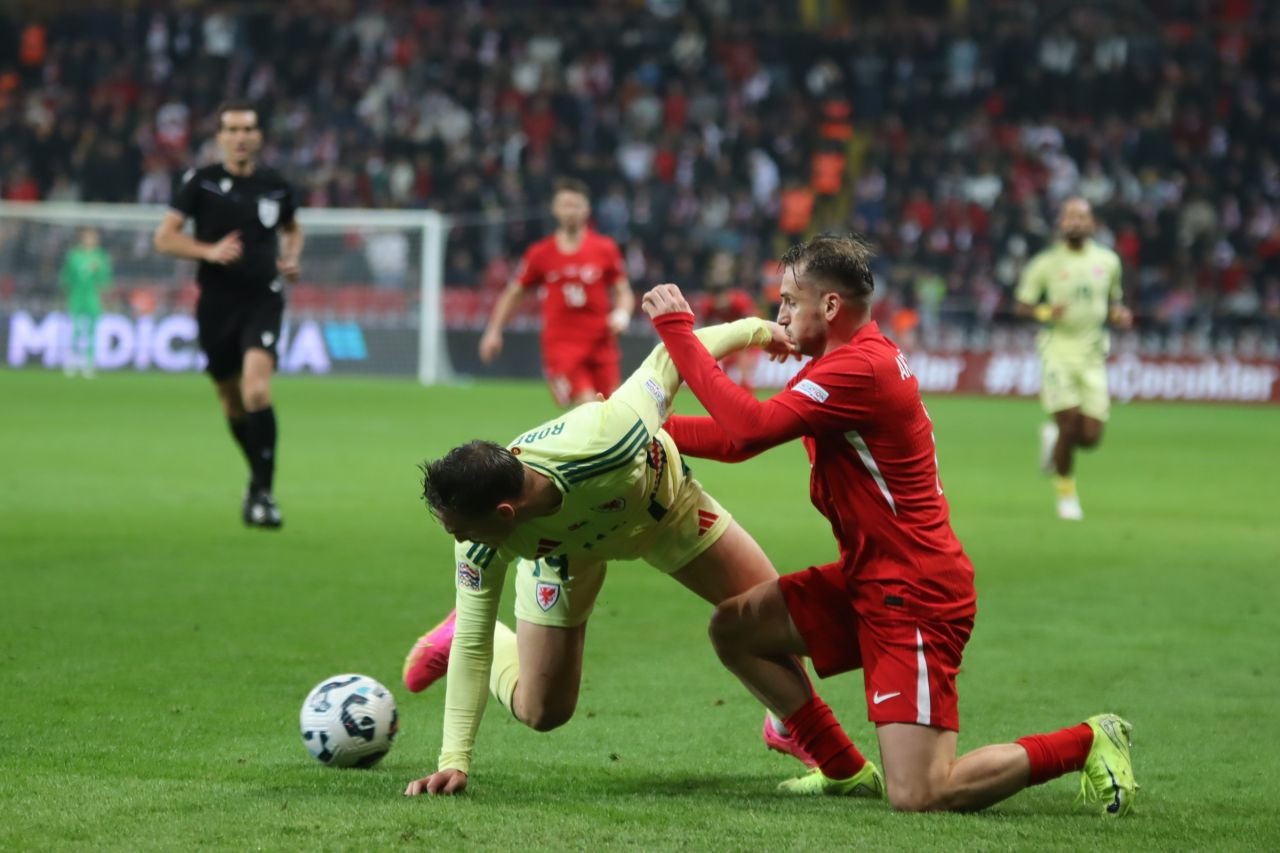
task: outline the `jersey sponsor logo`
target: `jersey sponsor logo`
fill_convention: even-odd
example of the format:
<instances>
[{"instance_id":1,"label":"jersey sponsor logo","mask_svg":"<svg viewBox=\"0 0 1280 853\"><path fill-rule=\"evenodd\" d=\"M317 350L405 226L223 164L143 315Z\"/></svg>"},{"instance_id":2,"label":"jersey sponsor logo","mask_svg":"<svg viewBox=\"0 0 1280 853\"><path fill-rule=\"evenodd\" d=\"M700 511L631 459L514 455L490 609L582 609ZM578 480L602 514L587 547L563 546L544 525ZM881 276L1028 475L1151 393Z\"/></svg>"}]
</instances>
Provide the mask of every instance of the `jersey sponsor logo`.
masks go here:
<instances>
[{"instance_id":1,"label":"jersey sponsor logo","mask_svg":"<svg viewBox=\"0 0 1280 853\"><path fill-rule=\"evenodd\" d=\"M625 498L619 497L592 507L593 511L610 513L624 511L627 505Z\"/></svg>"},{"instance_id":2,"label":"jersey sponsor logo","mask_svg":"<svg viewBox=\"0 0 1280 853\"><path fill-rule=\"evenodd\" d=\"M878 705L885 701L901 695L900 691L890 693L882 694L877 690L874 693L872 698L873 704Z\"/></svg>"},{"instance_id":3,"label":"jersey sponsor logo","mask_svg":"<svg viewBox=\"0 0 1280 853\"><path fill-rule=\"evenodd\" d=\"M560 586L555 584L540 581L535 584L535 598L538 605L544 612L549 611L558 601L560 594Z\"/></svg>"},{"instance_id":4,"label":"jersey sponsor logo","mask_svg":"<svg viewBox=\"0 0 1280 853\"><path fill-rule=\"evenodd\" d=\"M262 225L267 228L272 228L279 222L280 206L279 201L269 198L259 198L257 205L259 219Z\"/></svg>"},{"instance_id":5,"label":"jersey sponsor logo","mask_svg":"<svg viewBox=\"0 0 1280 853\"><path fill-rule=\"evenodd\" d=\"M792 390L800 393L819 403L825 402L829 396L829 392L821 386L811 380L805 379L795 385Z\"/></svg>"},{"instance_id":6,"label":"jersey sponsor logo","mask_svg":"<svg viewBox=\"0 0 1280 853\"><path fill-rule=\"evenodd\" d=\"M667 413L665 391L659 382L652 378L647 378L644 383L644 387L646 391L654 400L656 404L660 418L665 420Z\"/></svg>"},{"instance_id":7,"label":"jersey sponsor logo","mask_svg":"<svg viewBox=\"0 0 1280 853\"><path fill-rule=\"evenodd\" d=\"M601 275L601 270L591 265L586 265L581 268L580 273L580 280L585 284L590 284L597 280Z\"/></svg>"},{"instance_id":8,"label":"jersey sponsor logo","mask_svg":"<svg viewBox=\"0 0 1280 853\"><path fill-rule=\"evenodd\" d=\"M718 514L705 510L698 510L699 528L699 538L705 535L714 525L719 518Z\"/></svg>"},{"instance_id":9,"label":"jersey sponsor logo","mask_svg":"<svg viewBox=\"0 0 1280 853\"><path fill-rule=\"evenodd\" d=\"M480 591L482 583L482 570L464 561L458 561L457 566L457 588L473 591Z\"/></svg>"}]
</instances>

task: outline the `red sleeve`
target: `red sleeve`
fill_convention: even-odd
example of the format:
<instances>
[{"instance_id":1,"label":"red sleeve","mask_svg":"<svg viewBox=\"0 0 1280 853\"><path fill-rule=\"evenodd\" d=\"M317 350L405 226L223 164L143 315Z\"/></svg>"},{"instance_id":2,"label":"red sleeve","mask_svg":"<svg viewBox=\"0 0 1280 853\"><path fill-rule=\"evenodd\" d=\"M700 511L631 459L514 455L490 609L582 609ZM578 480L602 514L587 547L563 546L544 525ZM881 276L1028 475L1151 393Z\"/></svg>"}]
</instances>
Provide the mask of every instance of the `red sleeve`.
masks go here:
<instances>
[{"instance_id":1,"label":"red sleeve","mask_svg":"<svg viewBox=\"0 0 1280 853\"><path fill-rule=\"evenodd\" d=\"M682 455L714 460L724 462L738 462L754 456L759 451L751 452L737 447L721 427L711 417L701 417L672 415L665 423L663 427L675 442Z\"/></svg>"},{"instance_id":2,"label":"red sleeve","mask_svg":"<svg viewBox=\"0 0 1280 853\"><path fill-rule=\"evenodd\" d=\"M536 244L526 250L516 274L516 281L524 288L534 287L542 284L544 274L538 261L538 245Z\"/></svg>"},{"instance_id":3,"label":"red sleeve","mask_svg":"<svg viewBox=\"0 0 1280 853\"><path fill-rule=\"evenodd\" d=\"M654 323L683 379L735 447L742 451L757 453L808 433L805 420L780 402L778 396L762 402L728 378L693 332L693 315L688 313L672 313L655 318Z\"/></svg>"},{"instance_id":4,"label":"red sleeve","mask_svg":"<svg viewBox=\"0 0 1280 853\"><path fill-rule=\"evenodd\" d=\"M871 362L864 354L845 349L823 356L793 387L773 398L804 421L810 434L846 431L872 419L876 387L876 379Z\"/></svg>"}]
</instances>

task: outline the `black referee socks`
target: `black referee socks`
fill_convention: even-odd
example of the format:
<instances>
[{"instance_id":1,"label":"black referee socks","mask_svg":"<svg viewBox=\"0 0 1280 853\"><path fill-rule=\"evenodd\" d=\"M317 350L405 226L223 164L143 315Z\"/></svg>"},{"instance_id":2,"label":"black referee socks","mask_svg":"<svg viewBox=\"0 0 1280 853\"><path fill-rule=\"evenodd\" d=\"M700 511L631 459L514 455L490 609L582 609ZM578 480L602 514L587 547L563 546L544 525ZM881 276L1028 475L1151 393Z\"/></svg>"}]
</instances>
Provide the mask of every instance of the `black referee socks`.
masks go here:
<instances>
[{"instance_id":1,"label":"black referee socks","mask_svg":"<svg viewBox=\"0 0 1280 853\"><path fill-rule=\"evenodd\" d=\"M277 424L273 407L268 407L259 411L247 413L243 421L246 437L245 447L251 470L251 486L255 489L271 492L273 484L277 435Z\"/></svg>"},{"instance_id":2,"label":"black referee socks","mask_svg":"<svg viewBox=\"0 0 1280 853\"><path fill-rule=\"evenodd\" d=\"M227 422L231 432L237 444L242 451L247 461L252 460L252 453L249 441L248 426L245 418L242 416L239 418L227 418Z\"/></svg>"}]
</instances>

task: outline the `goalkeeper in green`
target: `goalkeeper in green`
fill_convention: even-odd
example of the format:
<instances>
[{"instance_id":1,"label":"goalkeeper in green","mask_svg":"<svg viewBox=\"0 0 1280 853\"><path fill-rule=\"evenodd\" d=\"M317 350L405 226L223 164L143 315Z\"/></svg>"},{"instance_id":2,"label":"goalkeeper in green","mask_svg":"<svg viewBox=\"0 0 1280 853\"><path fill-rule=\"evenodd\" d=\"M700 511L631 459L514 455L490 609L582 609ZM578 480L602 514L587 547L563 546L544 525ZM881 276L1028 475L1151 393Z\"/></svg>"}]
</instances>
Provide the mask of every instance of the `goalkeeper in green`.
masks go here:
<instances>
[{"instance_id":1,"label":"goalkeeper in green","mask_svg":"<svg viewBox=\"0 0 1280 853\"><path fill-rule=\"evenodd\" d=\"M68 252L60 276L61 289L66 293L71 332L68 351L64 359L64 371L68 377L78 372L86 378L94 376L94 345L97 321L101 311L100 293L112 284L113 271L110 257L100 244L100 236L97 228L87 227L81 231L77 245Z\"/></svg>"}]
</instances>

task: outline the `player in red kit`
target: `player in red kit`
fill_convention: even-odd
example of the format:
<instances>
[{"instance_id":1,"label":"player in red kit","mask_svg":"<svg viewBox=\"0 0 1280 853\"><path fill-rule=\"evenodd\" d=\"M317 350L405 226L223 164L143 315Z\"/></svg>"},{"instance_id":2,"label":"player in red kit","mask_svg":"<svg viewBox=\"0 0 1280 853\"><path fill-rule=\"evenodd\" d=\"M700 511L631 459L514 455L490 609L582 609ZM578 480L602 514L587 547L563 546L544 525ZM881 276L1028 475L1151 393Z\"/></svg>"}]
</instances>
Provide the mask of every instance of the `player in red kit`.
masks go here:
<instances>
[{"instance_id":1,"label":"player in red kit","mask_svg":"<svg viewBox=\"0 0 1280 853\"><path fill-rule=\"evenodd\" d=\"M502 329L522 299L537 288L544 287L542 343L544 372L557 403L564 407L594 400L597 393L608 396L619 384L620 351L615 337L628 327L634 307L634 297L615 241L589 228L590 204L586 185L578 180L563 179L556 182L551 211L558 224L555 233L527 248L517 275L498 299L479 345L481 361L491 363L503 349Z\"/></svg>"},{"instance_id":2,"label":"player in red kit","mask_svg":"<svg viewBox=\"0 0 1280 853\"><path fill-rule=\"evenodd\" d=\"M873 283L868 247L854 238L822 236L785 254L779 320L798 353L813 358L781 394L761 403L728 380L692 334L693 317L677 286L664 284L646 294L643 302L687 385L707 408L710 418L672 417L666 427L684 454L735 462L800 437L811 462L811 499L832 525L841 559L762 584L717 606L710 631L720 658L776 716L819 765L809 775L782 783L782 790L800 794L863 794L859 778L867 764L790 657L808 654L821 677L863 668L869 719L876 725L889 801L900 810L975 810L996 803L1029 786L1081 769L1081 795L1104 803L1104 813L1120 816L1130 809L1136 790L1129 750L1129 723L1108 713L1059 731L986 746L957 758L958 702L955 680L976 613L972 566L953 530L937 469L932 426L905 356L867 318Z\"/></svg>"}]
</instances>

